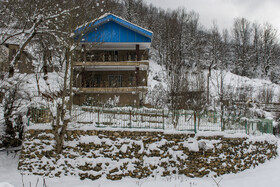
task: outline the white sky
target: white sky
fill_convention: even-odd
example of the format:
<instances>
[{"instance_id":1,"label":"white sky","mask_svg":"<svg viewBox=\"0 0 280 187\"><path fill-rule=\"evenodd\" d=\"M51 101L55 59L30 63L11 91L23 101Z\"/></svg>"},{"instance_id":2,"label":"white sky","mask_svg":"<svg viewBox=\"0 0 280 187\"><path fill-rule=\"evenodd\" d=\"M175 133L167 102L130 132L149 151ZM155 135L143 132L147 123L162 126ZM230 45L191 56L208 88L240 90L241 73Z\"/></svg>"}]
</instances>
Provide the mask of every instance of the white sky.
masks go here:
<instances>
[{"instance_id":1,"label":"white sky","mask_svg":"<svg viewBox=\"0 0 280 187\"><path fill-rule=\"evenodd\" d=\"M179 7L185 7L188 11L193 10L200 14L200 21L203 26L210 29L213 24L214 19L221 30L225 28L229 29L232 27L234 18L243 17L253 22L256 21L259 23L270 22L277 31L279 35L280 31L280 0L144 0L148 3L151 3L158 7L166 9L176 9Z\"/></svg>"}]
</instances>

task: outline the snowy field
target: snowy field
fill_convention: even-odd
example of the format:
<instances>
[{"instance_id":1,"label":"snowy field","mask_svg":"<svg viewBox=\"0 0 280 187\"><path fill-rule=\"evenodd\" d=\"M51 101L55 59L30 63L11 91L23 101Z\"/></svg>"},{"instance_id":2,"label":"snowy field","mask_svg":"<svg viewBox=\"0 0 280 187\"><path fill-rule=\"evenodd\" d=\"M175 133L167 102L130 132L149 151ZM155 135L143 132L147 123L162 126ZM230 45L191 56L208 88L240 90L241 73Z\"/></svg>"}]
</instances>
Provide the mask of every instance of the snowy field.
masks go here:
<instances>
[{"instance_id":1,"label":"snowy field","mask_svg":"<svg viewBox=\"0 0 280 187\"><path fill-rule=\"evenodd\" d=\"M276 187L280 186L279 178L280 168L280 158L278 157L254 168L235 174L228 174L214 179L210 177L198 178L191 178L183 176L176 176L161 178L161 177L142 179L141 180L137 179L127 178L120 181L111 181L104 178L95 181L87 180L81 180L77 177L46 178L35 176L21 176L20 171L17 170L17 166L19 155L9 154L8 156L6 152L0 152L0 187L38 187L43 187L44 180L46 185L44 186L53 187L112 187L116 186L121 187L192 187L218 187L216 186L225 187L265 187L263 186L272 187ZM280 150L279 148L280 144L278 140L278 154L280 154Z\"/></svg>"}]
</instances>

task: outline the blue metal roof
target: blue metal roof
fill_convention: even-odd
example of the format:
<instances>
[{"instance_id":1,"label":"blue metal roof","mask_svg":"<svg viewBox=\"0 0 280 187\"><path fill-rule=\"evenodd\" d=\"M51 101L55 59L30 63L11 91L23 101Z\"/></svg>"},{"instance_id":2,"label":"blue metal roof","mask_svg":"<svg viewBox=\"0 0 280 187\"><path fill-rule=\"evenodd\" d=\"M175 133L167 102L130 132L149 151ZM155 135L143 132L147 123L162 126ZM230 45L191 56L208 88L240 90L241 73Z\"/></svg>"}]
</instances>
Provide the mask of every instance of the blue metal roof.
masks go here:
<instances>
[{"instance_id":1,"label":"blue metal roof","mask_svg":"<svg viewBox=\"0 0 280 187\"><path fill-rule=\"evenodd\" d=\"M105 14L105 15L96 20L93 21L80 27L75 30L76 36L76 40L80 37L79 33L83 33L83 36L81 38L81 42L122 42L124 43L135 42L139 43L144 42L151 42L152 36L152 32L131 23L112 14Z\"/></svg>"}]
</instances>

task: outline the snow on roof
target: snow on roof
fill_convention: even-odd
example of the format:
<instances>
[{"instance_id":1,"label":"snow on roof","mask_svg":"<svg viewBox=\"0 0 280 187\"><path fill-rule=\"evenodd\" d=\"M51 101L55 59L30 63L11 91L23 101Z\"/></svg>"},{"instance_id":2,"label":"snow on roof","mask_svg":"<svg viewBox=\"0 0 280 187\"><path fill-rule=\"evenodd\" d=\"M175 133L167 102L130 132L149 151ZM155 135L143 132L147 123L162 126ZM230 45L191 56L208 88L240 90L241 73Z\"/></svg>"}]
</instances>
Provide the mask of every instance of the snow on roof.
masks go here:
<instances>
[{"instance_id":1,"label":"snow on roof","mask_svg":"<svg viewBox=\"0 0 280 187\"><path fill-rule=\"evenodd\" d=\"M76 28L75 33L79 32L86 27L95 28L101 25L110 21L113 21L127 28L132 30L149 38L152 38L153 32L128 21L111 13L106 13L98 18L84 24Z\"/></svg>"}]
</instances>

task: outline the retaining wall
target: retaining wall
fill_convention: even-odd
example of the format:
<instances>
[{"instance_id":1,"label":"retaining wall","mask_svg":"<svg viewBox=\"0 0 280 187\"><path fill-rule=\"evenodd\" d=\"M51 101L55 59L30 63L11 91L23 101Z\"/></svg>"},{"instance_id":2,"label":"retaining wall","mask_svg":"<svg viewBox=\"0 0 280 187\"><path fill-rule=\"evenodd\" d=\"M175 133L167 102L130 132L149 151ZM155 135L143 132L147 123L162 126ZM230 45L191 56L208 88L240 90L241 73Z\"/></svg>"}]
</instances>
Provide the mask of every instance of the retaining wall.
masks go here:
<instances>
[{"instance_id":1,"label":"retaining wall","mask_svg":"<svg viewBox=\"0 0 280 187\"><path fill-rule=\"evenodd\" d=\"M229 173L236 173L258 165L272 158L277 156L277 139L270 135L254 138L246 136L231 136L224 134L211 134L207 133L195 135L191 133L171 133L146 131L123 131L89 130L85 131L81 130L68 130L64 149L62 155L56 155L54 151L55 143L51 130L38 130L30 129L25 134L25 138L18 168L25 173L48 176L73 175L78 175L82 179L88 178L94 180L104 176L112 180L118 180L124 177L143 178L150 176L166 176L178 174L193 177L201 177L209 175L217 176Z\"/></svg>"}]
</instances>

